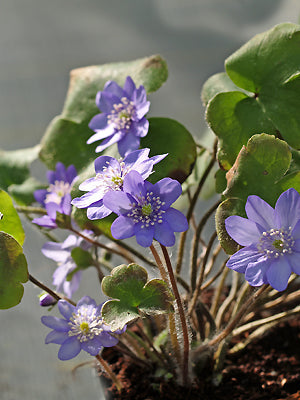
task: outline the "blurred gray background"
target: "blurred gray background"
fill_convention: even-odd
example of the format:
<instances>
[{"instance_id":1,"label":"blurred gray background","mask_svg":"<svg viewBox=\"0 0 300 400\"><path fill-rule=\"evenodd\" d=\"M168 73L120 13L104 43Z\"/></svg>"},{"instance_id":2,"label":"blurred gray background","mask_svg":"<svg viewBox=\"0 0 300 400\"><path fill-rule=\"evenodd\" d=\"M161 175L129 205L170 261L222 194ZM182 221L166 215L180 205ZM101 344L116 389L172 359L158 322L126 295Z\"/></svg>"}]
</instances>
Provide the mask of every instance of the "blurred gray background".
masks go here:
<instances>
[{"instance_id":1,"label":"blurred gray background","mask_svg":"<svg viewBox=\"0 0 300 400\"><path fill-rule=\"evenodd\" d=\"M169 68L169 80L159 91L151 95L151 116L166 116L177 119L187 127L195 137L201 137L205 125L200 98L201 87L209 76L223 70L224 59L254 35L270 28L277 23L289 21L297 23L300 13L300 0L84 0L0 0L0 148L8 150L33 146L39 141L51 119L61 111L68 84L69 71L74 68L117 61L125 61L159 53L167 60ZM103 395L91 370L87 367L78 370L74 380L71 375L71 370L78 362L90 359L87 354L68 362L62 362L57 359L58 345L44 345L44 339L49 330L40 323L40 317L48 312L39 306L36 296L40 292L28 282L22 303L13 309L0 311L0 400L53 400L102 399ZM50 283L55 265L39 253L44 241L31 226L25 224L27 235L24 250L29 263L30 273L40 279ZM97 286L94 271L87 271L77 299L90 292L99 301L101 297Z\"/></svg>"}]
</instances>

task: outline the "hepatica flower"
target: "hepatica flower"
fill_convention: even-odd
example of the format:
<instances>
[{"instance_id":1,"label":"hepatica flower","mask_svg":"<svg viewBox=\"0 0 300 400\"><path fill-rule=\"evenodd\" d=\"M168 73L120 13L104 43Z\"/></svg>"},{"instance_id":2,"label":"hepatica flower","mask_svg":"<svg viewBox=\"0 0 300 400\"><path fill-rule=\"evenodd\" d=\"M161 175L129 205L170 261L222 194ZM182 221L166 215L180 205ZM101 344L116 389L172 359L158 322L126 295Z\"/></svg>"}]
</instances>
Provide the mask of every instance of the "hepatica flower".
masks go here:
<instances>
[{"instance_id":1,"label":"hepatica flower","mask_svg":"<svg viewBox=\"0 0 300 400\"><path fill-rule=\"evenodd\" d=\"M56 228L56 213L58 212L62 214L69 215L71 212L71 194L72 187L77 177L77 173L75 167L71 164L67 169L60 161L56 165L56 171L47 171L47 178L50 186L46 189L41 189L34 192L35 200L39 202L47 211L47 215L34 219L32 222L44 227L51 228Z\"/></svg>"},{"instance_id":2,"label":"hepatica flower","mask_svg":"<svg viewBox=\"0 0 300 400\"><path fill-rule=\"evenodd\" d=\"M122 89L115 81L109 81L104 85L104 90L97 93L96 100L96 104L101 113L93 117L89 124L89 128L97 132L88 139L88 144L104 139L100 145L96 148L96 152L100 152L114 143L118 143L118 148L119 152L122 157L128 153L139 148L140 142L140 138L146 136L148 132L149 123L145 116L149 109L150 103L146 98L146 91L142 85L137 89L132 79L128 76Z\"/></svg>"},{"instance_id":3,"label":"hepatica flower","mask_svg":"<svg viewBox=\"0 0 300 400\"><path fill-rule=\"evenodd\" d=\"M180 196L182 189L178 181L169 178L165 178L154 184L144 180L140 173L132 171L125 176L123 184L123 191L111 191L107 193L103 200L105 206L118 214L118 218L114 221L111 227L111 232L114 238L119 239L123 239L131 237L135 235L138 244L145 247L150 246L155 239L165 246L173 246L175 243L175 237L174 232L181 232L188 229L188 223L185 216L179 211L171 207L171 204Z\"/></svg>"},{"instance_id":4,"label":"hepatica flower","mask_svg":"<svg viewBox=\"0 0 300 400\"><path fill-rule=\"evenodd\" d=\"M77 268L77 266L71 255L72 250L78 246L84 250L88 250L92 245L83 239L74 235L69 235L64 242L60 243L54 242L46 242L43 246L41 252L48 258L53 260L58 263L58 267L55 271L53 275L53 283L56 287L56 290L60 292L64 292L67 296L71 298L73 294L79 288L80 280L81 282L82 271L78 271L73 274L70 279L68 278L73 271Z\"/></svg>"},{"instance_id":5,"label":"hepatica flower","mask_svg":"<svg viewBox=\"0 0 300 400\"><path fill-rule=\"evenodd\" d=\"M101 312L102 304L98 306L95 301L88 296L85 296L78 302L76 307L64 300L59 300L58 307L61 314L64 318L59 318L52 316L43 316L41 320L43 324L53 330L46 336L45 343L55 343L61 345L58 354L59 360L68 360L76 357L82 349L95 357L100 352L103 347L112 347L118 343L118 339L111 335L110 327L104 323L101 317ZM117 331L116 333L122 333L122 331Z\"/></svg>"},{"instance_id":6,"label":"hepatica flower","mask_svg":"<svg viewBox=\"0 0 300 400\"><path fill-rule=\"evenodd\" d=\"M244 273L247 281L253 286L258 286L268 283L275 289L279 291L286 289L291 272L300 275L300 196L298 192L292 188L281 194L277 201L274 209L267 203L259 197L254 195L248 197L245 208L248 219L237 216L230 216L225 221L226 230L233 239L239 244L245 247L234 254L227 263L228 267L240 273Z\"/></svg>"},{"instance_id":7,"label":"hepatica flower","mask_svg":"<svg viewBox=\"0 0 300 400\"><path fill-rule=\"evenodd\" d=\"M131 171L134 170L140 173L144 180L152 173L154 165L166 157L166 154L162 155L158 155L150 158L148 157L150 149L146 148L147 149L137 150L130 153L123 159L119 160L109 156L101 156L96 159L94 164L95 168L96 176L85 181L79 186L79 190L87 191L89 192L80 197L73 199L72 204L79 208L87 208L87 217L92 220L103 218L113 212L103 204L103 199L106 194L111 191L118 191L122 190L124 177Z\"/></svg>"}]
</instances>

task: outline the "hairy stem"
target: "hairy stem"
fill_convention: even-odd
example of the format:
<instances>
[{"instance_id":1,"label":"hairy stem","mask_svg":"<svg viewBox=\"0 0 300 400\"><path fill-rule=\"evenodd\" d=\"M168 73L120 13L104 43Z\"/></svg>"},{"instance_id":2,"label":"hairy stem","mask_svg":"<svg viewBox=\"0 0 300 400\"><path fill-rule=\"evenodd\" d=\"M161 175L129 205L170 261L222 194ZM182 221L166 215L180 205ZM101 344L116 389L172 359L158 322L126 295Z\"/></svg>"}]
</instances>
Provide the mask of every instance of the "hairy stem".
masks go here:
<instances>
[{"instance_id":1,"label":"hairy stem","mask_svg":"<svg viewBox=\"0 0 300 400\"><path fill-rule=\"evenodd\" d=\"M181 300L173 270L169 256L168 252L165 246L161 245L161 247L165 260L171 284L177 305L180 319L181 323L183 338L184 345L183 356L183 384L186 385L188 384L188 376L189 370L188 372L189 352L189 340L187 323L183 307Z\"/></svg>"},{"instance_id":2,"label":"hairy stem","mask_svg":"<svg viewBox=\"0 0 300 400\"><path fill-rule=\"evenodd\" d=\"M181 358L180 347L177 335L174 315L171 313L168 314L169 324L169 328L171 341L174 351L177 362L180 366L182 363ZM151 244L150 249L154 257L160 272L160 274L162 278L165 282L169 284L169 280L163 264L160 257L153 244Z\"/></svg>"},{"instance_id":3,"label":"hairy stem","mask_svg":"<svg viewBox=\"0 0 300 400\"><path fill-rule=\"evenodd\" d=\"M109 377L115 385L118 391L120 392L123 388L124 387L121 381L120 381L112 370L108 363L98 354L96 357L96 358L99 362Z\"/></svg>"}]
</instances>

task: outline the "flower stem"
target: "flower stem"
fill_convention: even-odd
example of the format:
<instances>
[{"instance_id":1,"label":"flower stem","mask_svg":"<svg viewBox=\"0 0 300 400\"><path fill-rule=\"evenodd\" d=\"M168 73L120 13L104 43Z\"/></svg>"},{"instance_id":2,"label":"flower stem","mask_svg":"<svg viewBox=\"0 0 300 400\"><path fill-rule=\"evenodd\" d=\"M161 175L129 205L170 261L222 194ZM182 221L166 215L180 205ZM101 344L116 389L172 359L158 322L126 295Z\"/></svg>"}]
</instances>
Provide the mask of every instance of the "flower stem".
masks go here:
<instances>
[{"instance_id":1,"label":"flower stem","mask_svg":"<svg viewBox=\"0 0 300 400\"><path fill-rule=\"evenodd\" d=\"M189 342L188 329L184 311L176 281L171 263L168 252L165 246L161 245L161 247L165 260L171 284L176 301L180 318L182 330L184 347L183 354L183 385L188 385L188 370L189 364L188 366L189 358Z\"/></svg>"},{"instance_id":2,"label":"flower stem","mask_svg":"<svg viewBox=\"0 0 300 400\"><path fill-rule=\"evenodd\" d=\"M64 296L61 296L59 295L41 282L39 281L30 274L28 276L29 281L30 281L38 287L45 291L58 301L62 299L66 300L67 301L71 304L75 306L76 306L76 303L75 303L70 299Z\"/></svg>"},{"instance_id":3,"label":"flower stem","mask_svg":"<svg viewBox=\"0 0 300 400\"><path fill-rule=\"evenodd\" d=\"M109 252L113 253L122 257L124 257L124 255L123 253L119 251L109 247L95 240L90 237L85 235L81 232L77 230L73 227L70 227L69 230L95 246L99 247L108 251Z\"/></svg>"},{"instance_id":4,"label":"flower stem","mask_svg":"<svg viewBox=\"0 0 300 400\"><path fill-rule=\"evenodd\" d=\"M176 325L174 316L171 312L168 315L169 320L169 324L170 336L172 345L178 365L182 364L181 358L180 347L176 331ZM163 264L160 257L153 244L151 244L150 249L154 257L160 272L160 274L162 278L165 282L169 284L169 280Z\"/></svg>"},{"instance_id":5,"label":"flower stem","mask_svg":"<svg viewBox=\"0 0 300 400\"><path fill-rule=\"evenodd\" d=\"M188 221L189 222L192 217L195 206L200 193L208 176L214 165L216 158L217 146L218 140L216 139L214 143L213 149L213 153L210 162L206 168L200 180L197 188L191 200L189 208L186 216ZM181 269L184 252L186 236L187 236L187 230L181 234L178 249L178 253L176 265L176 273L180 275Z\"/></svg>"},{"instance_id":6,"label":"flower stem","mask_svg":"<svg viewBox=\"0 0 300 400\"><path fill-rule=\"evenodd\" d=\"M109 377L115 385L118 391L120 392L123 388L124 387L122 383L117 377L116 375L112 370L108 363L98 354L99 355L95 356Z\"/></svg>"},{"instance_id":7,"label":"flower stem","mask_svg":"<svg viewBox=\"0 0 300 400\"><path fill-rule=\"evenodd\" d=\"M233 330L239 323L247 311L248 311L249 307L254 305L254 304L260 296L269 286L268 285L264 285L254 293L253 296L250 296L233 318L221 333L218 335L208 343L208 346L214 346L218 344L229 335L230 335Z\"/></svg>"}]
</instances>

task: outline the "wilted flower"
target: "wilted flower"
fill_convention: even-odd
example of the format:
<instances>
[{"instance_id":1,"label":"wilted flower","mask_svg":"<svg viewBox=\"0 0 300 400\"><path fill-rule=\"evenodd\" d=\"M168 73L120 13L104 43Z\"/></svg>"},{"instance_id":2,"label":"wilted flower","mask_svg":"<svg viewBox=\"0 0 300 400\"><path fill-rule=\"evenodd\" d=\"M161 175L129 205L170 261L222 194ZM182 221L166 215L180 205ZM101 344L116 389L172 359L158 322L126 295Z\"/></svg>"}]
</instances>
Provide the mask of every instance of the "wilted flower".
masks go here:
<instances>
[{"instance_id":1,"label":"wilted flower","mask_svg":"<svg viewBox=\"0 0 300 400\"><path fill-rule=\"evenodd\" d=\"M45 343L55 343L61 345L58 354L59 360L68 360L75 357L83 350L94 356L98 355L100 351L103 347L112 347L118 343L118 339L111 335L110 327L103 322L101 315L102 304L98 306L95 301L88 296L85 296L78 302L76 307L64 300L59 300L58 307L61 314L64 318L59 318L52 316L43 316L41 319L42 323L53 330L46 336ZM122 333L120 330L113 333Z\"/></svg>"},{"instance_id":2,"label":"wilted flower","mask_svg":"<svg viewBox=\"0 0 300 400\"><path fill-rule=\"evenodd\" d=\"M145 247L150 246L154 239L166 246L173 246L175 243L175 237L174 232L181 232L188 229L188 223L186 217L179 211L169 206L180 196L182 189L178 181L169 178L165 178L154 184L144 180L140 173L132 171L125 176L123 184L123 191L112 191L108 192L103 201L105 206L120 216L113 223L111 227L111 232L114 238L119 239L124 239L135 235L138 244Z\"/></svg>"},{"instance_id":3,"label":"wilted flower","mask_svg":"<svg viewBox=\"0 0 300 400\"><path fill-rule=\"evenodd\" d=\"M71 278L69 279L70 274L77 268L77 266L71 254L72 250L77 247L87 250L91 248L91 244L86 241L82 238L74 235L69 235L63 243L53 242L46 242L43 246L41 252L47 257L58 263L58 267L53 274L53 283L56 287L56 290L60 292L64 292L67 296L71 298L73 294L78 288L81 280L82 272L80 270L72 274Z\"/></svg>"},{"instance_id":4,"label":"wilted flower","mask_svg":"<svg viewBox=\"0 0 300 400\"><path fill-rule=\"evenodd\" d=\"M137 150L127 154L124 159L116 160L115 158L107 156L101 156L96 159L94 164L95 168L96 176L85 181L79 186L79 190L89 191L81 197L73 199L72 204L79 208L87 208L87 217L92 220L104 218L113 212L103 204L103 197L110 191L118 191L122 190L123 182L124 178L130 171L134 170L140 173L144 180L152 173L154 165L166 157L166 154L162 155L154 156L150 158L148 157L150 149L146 148L147 149Z\"/></svg>"},{"instance_id":5,"label":"wilted flower","mask_svg":"<svg viewBox=\"0 0 300 400\"><path fill-rule=\"evenodd\" d=\"M248 197L245 208L248 219L237 216L230 216L225 221L226 230L233 239L239 244L245 247L234 254L227 263L228 267L240 273L244 273L247 281L253 286L258 286L268 283L275 289L279 291L286 289L291 272L300 275L300 196L298 192L292 188L281 194L277 201L274 209L267 203L259 197L254 195Z\"/></svg>"},{"instance_id":6,"label":"wilted flower","mask_svg":"<svg viewBox=\"0 0 300 400\"><path fill-rule=\"evenodd\" d=\"M40 189L35 191L34 194L35 199L46 209L47 215L33 219L32 223L48 228L57 228L56 219L56 212L67 215L70 215L71 211L71 194L72 187L77 177L77 173L75 167L71 164L67 169L60 161L56 165L56 171L47 171L47 178L50 185L47 189Z\"/></svg>"},{"instance_id":7,"label":"wilted flower","mask_svg":"<svg viewBox=\"0 0 300 400\"><path fill-rule=\"evenodd\" d=\"M142 85L137 89L132 79L128 76L122 89L115 81L109 81L104 85L104 90L97 93L96 100L96 105L102 113L94 116L90 122L89 127L97 133L91 136L87 142L89 144L99 140L104 139L102 143L96 148L96 152L100 152L114 143L118 143L118 148L119 152L122 157L128 153L139 148L140 142L140 138L146 136L148 132L149 123L145 116L149 109L150 103L146 97L146 91Z\"/></svg>"}]
</instances>

